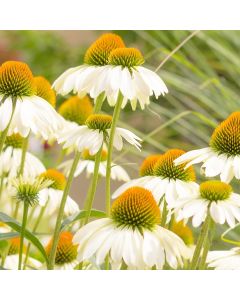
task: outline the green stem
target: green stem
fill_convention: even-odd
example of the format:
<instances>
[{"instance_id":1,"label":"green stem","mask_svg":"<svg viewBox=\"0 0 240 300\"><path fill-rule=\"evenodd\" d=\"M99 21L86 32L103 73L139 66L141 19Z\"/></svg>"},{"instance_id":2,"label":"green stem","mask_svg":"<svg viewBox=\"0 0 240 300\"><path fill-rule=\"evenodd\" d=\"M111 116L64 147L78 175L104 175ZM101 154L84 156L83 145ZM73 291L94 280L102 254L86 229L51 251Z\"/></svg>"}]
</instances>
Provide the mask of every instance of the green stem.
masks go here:
<instances>
[{"instance_id":1,"label":"green stem","mask_svg":"<svg viewBox=\"0 0 240 300\"><path fill-rule=\"evenodd\" d=\"M48 202L47 200L47 202L41 209L37 219L32 230L32 233L35 234L38 227L43 216L47 206ZM22 269L25 269L27 262L30 251L31 245L31 243L28 243L27 249L26 251L24 263L24 268Z\"/></svg>"},{"instance_id":2,"label":"green stem","mask_svg":"<svg viewBox=\"0 0 240 300\"><path fill-rule=\"evenodd\" d=\"M197 242L190 267L191 270L196 270L197 265L200 257L202 248L205 241L206 238L207 240L208 230L209 232L209 227L211 219L209 212L208 212L207 216L202 226L202 228Z\"/></svg>"},{"instance_id":3,"label":"green stem","mask_svg":"<svg viewBox=\"0 0 240 300\"><path fill-rule=\"evenodd\" d=\"M92 182L88 191L87 197L85 203L84 208L87 212L86 213L86 217L84 221L84 225L88 223L95 195L98 181L98 177L99 173L98 173L101 160L101 157L103 145L102 145L95 157L94 174L93 172Z\"/></svg>"},{"instance_id":4,"label":"green stem","mask_svg":"<svg viewBox=\"0 0 240 300\"><path fill-rule=\"evenodd\" d=\"M22 147L22 151L20 167L19 166L18 176L23 175L24 168L25 162L26 154L28 147L28 140L29 134L23 141ZM12 216L16 219L17 219L19 207L20 202L17 202L16 205L15 211L14 212L14 216Z\"/></svg>"},{"instance_id":5,"label":"green stem","mask_svg":"<svg viewBox=\"0 0 240 300\"><path fill-rule=\"evenodd\" d=\"M23 247L24 243L24 238L26 226L27 221L28 209L29 205L26 200L25 202L24 200L24 206L23 213L22 224L20 238L20 246L19 255L18 270L21 270L22 262Z\"/></svg>"},{"instance_id":6,"label":"green stem","mask_svg":"<svg viewBox=\"0 0 240 300\"><path fill-rule=\"evenodd\" d=\"M114 137L116 129L117 121L118 121L121 109L121 107L123 100L123 96L121 92L119 91L117 102L114 110L111 128L110 131L109 141L108 148L107 164L106 167L106 213L109 217L110 213L111 197L111 167L112 159L113 145Z\"/></svg>"},{"instance_id":7,"label":"green stem","mask_svg":"<svg viewBox=\"0 0 240 300\"><path fill-rule=\"evenodd\" d=\"M61 226L62 219L64 215L64 209L66 202L70 189L73 179L75 171L79 161L81 153L80 152L76 152L70 172L67 181L66 186L64 190L58 214L55 228L53 238L53 242L49 258L49 262L48 269L52 270L54 267L55 258L57 246L58 243Z\"/></svg>"},{"instance_id":8,"label":"green stem","mask_svg":"<svg viewBox=\"0 0 240 300\"><path fill-rule=\"evenodd\" d=\"M167 219L168 210L167 209L167 204L165 199L165 195L163 198L164 203L163 208L163 209L161 217L161 224L159 224L163 227L165 227Z\"/></svg>"},{"instance_id":9,"label":"green stem","mask_svg":"<svg viewBox=\"0 0 240 300\"><path fill-rule=\"evenodd\" d=\"M101 108L105 98L105 92L102 92L97 98L95 102L94 111L93 113L95 114L99 112L100 112Z\"/></svg>"},{"instance_id":10,"label":"green stem","mask_svg":"<svg viewBox=\"0 0 240 300\"><path fill-rule=\"evenodd\" d=\"M204 270L205 268L207 257L209 250L211 246L214 234L214 229L215 225L212 219L210 221L208 237L206 238L204 243L203 246L203 251L200 263L199 264L199 270Z\"/></svg>"},{"instance_id":11,"label":"green stem","mask_svg":"<svg viewBox=\"0 0 240 300\"><path fill-rule=\"evenodd\" d=\"M2 132L0 140L0 153L2 152L3 148L8 132L9 128L11 124L14 113L16 106L16 100L13 100L12 111L11 116L9 122L7 126Z\"/></svg>"}]
</instances>

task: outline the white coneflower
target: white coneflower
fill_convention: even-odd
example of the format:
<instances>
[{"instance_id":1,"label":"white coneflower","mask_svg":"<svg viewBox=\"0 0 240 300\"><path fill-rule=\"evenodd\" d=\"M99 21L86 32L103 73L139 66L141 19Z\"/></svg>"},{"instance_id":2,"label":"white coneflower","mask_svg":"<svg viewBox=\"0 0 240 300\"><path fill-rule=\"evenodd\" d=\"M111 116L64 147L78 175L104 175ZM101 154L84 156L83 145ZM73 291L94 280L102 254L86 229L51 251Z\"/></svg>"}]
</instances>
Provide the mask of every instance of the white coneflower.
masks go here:
<instances>
[{"instance_id":1,"label":"white coneflower","mask_svg":"<svg viewBox=\"0 0 240 300\"><path fill-rule=\"evenodd\" d=\"M134 179L124 184L118 189L114 193L112 197L114 198L118 197L121 193L127 189L132 186L140 186L150 190L153 194L157 202L164 196L165 196L167 204L170 204L175 201L180 197L191 195L195 191L198 186L195 182L195 175L194 171L192 167L185 169L184 166L186 165L175 166L173 162L175 159L184 153L184 151L177 149L172 149L159 156L154 156L141 167L141 171L140 174L144 176L137 179Z\"/></svg>"},{"instance_id":2,"label":"white coneflower","mask_svg":"<svg viewBox=\"0 0 240 300\"><path fill-rule=\"evenodd\" d=\"M6 174L9 178L16 177L19 171L21 165L22 155L22 146L24 138L17 134L13 134L6 137L5 143L3 151L0 155L0 174ZM23 174L24 177L35 177L44 172L45 168L42 162L36 157L32 154L26 151L25 160Z\"/></svg>"},{"instance_id":3,"label":"white coneflower","mask_svg":"<svg viewBox=\"0 0 240 300\"><path fill-rule=\"evenodd\" d=\"M238 179L240 179L240 112L234 112L224 121L215 129L211 138L210 142L209 147L197 150L190 151L184 154L180 157L175 160L175 164L180 164L187 163L186 168L194 164L203 162L201 169L204 174L208 177L212 177L220 175L221 181L228 183L231 181L234 176Z\"/></svg>"},{"instance_id":4,"label":"white coneflower","mask_svg":"<svg viewBox=\"0 0 240 300\"><path fill-rule=\"evenodd\" d=\"M21 238L17 237L9 240L9 244L7 256L5 257L3 265L4 268L10 270L17 270L18 268L19 257L20 243L20 239ZM39 269L41 268L42 264L41 262L29 256L28 257L26 263L26 269L30 268ZM25 254L23 253L23 261L25 261ZM26 249L25 245L23 251L24 253ZM2 259L0 259L1 264L2 263Z\"/></svg>"},{"instance_id":5,"label":"white coneflower","mask_svg":"<svg viewBox=\"0 0 240 300\"><path fill-rule=\"evenodd\" d=\"M78 67L69 69L65 72L54 82L53 86L57 92L63 95L68 94L71 90L81 96L89 93L91 97L95 99L103 92L108 100L109 105L114 106L117 101L119 91L123 96L122 109L130 101L132 108L135 110L138 101L142 109L150 103L150 97L154 94L157 99L162 94L168 93L168 89L160 77L154 72L146 68L141 66L144 62L144 58L138 49L132 48L126 48L121 38L114 34L104 34L98 40L97 39L87 51L84 60L84 64Z\"/></svg>"},{"instance_id":6,"label":"white coneflower","mask_svg":"<svg viewBox=\"0 0 240 300\"><path fill-rule=\"evenodd\" d=\"M72 126L72 128L67 130L60 133L57 138L58 142L64 144L63 148L75 147L77 151L81 152L85 150L89 150L90 155L95 155L99 151L103 144L104 139L108 140L110 130L112 123L112 117L108 115L94 114L90 115L86 121L86 125L80 126ZM123 146L123 139L134 146L140 150L141 146L139 142L141 139L130 131L122 128L117 127L115 133L113 145L119 152Z\"/></svg>"},{"instance_id":7,"label":"white coneflower","mask_svg":"<svg viewBox=\"0 0 240 300\"><path fill-rule=\"evenodd\" d=\"M236 247L229 250L223 251L209 251L207 259L208 267L213 268L216 270L240 270L240 248Z\"/></svg>"},{"instance_id":8,"label":"white coneflower","mask_svg":"<svg viewBox=\"0 0 240 300\"><path fill-rule=\"evenodd\" d=\"M82 159L78 164L75 172L74 175L76 177L78 176L85 171L86 171L88 177L94 173L95 160L95 156L91 155L90 154L88 150L84 150L82 154ZM130 180L129 176L125 170L120 166L113 163L112 162L111 173L111 178L114 180L124 181L128 181ZM106 174L106 167L107 151L102 149L101 160L98 173L105 178ZM59 167L59 169L62 169L64 174L68 176L73 162L73 158L62 163Z\"/></svg>"},{"instance_id":9,"label":"white coneflower","mask_svg":"<svg viewBox=\"0 0 240 300\"><path fill-rule=\"evenodd\" d=\"M175 213L177 217L177 220L192 218L192 223L194 227L200 226L205 220L207 216L208 210L211 217L215 223L222 224L226 222L230 227L234 227L235 223L235 219L240 222L240 195L233 192L232 187L224 182L218 181L206 181L201 184L198 189L196 193L185 197L179 198L171 207L175 209Z\"/></svg>"},{"instance_id":10,"label":"white coneflower","mask_svg":"<svg viewBox=\"0 0 240 300\"><path fill-rule=\"evenodd\" d=\"M25 63L14 61L7 61L0 68L0 125L0 131L7 129L10 121L9 134L15 133L19 133L26 138L31 131L34 135L38 135L46 139L58 130L62 129L62 119L48 102L36 94L37 90L34 78L30 69Z\"/></svg>"},{"instance_id":11,"label":"white coneflower","mask_svg":"<svg viewBox=\"0 0 240 300\"><path fill-rule=\"evenodd\" d=\"M48 169L48 170L40 175L40 178L42 178L46 180L51 180L52 184L46 188L41 190L39 194L39 203L42 207L43 206L47 205L46 210L46 214L48 215L52 215L58 211L62 199L63 193L63 191L66 185L66 180L64 175L60 172L54 169ZM64 208L64 214L67 216L71 215L75 213L79 212L79 206L68 194L66 204Z\"/></svg>"},{"instance_id":12,"label":"white coneflower","mask_svg":"<svg viewBox=\"0 0 240 300\"><path fill-rule=\"evenodd\" d=\"M124 192L112 205L110 217L99 220L93 221L79 229L73 238L73 242L79 244L78 249L78 255L77 259L81 262L94 257L96 264L101 265L104 261L106 256L109 254L112 267L124 263L130 268L142 269L155 267L161 270L166 262L172 269L182 265L182 258L188 256L188 251L182 240L172 232L160 226L160 210L150 191L139 187L133 187Z\"/></svg>"},{"instance_id":13,"label":"white coneflower","mask_svg":"<svg viewBox=\"0 0 240 300\"><path fill-rule=\"evenodd\" d=\"M72 270L78 265L77 256L77 245L73 245L72 238L73 240L73 235L71 232L65 231L60 233L59 239L56 252L54 269L63 270ZM49 255L51 251L52 245L52 240L50 240L50 241L46 247L46 251L47 255Z\"/></svg>"}]
</instances>

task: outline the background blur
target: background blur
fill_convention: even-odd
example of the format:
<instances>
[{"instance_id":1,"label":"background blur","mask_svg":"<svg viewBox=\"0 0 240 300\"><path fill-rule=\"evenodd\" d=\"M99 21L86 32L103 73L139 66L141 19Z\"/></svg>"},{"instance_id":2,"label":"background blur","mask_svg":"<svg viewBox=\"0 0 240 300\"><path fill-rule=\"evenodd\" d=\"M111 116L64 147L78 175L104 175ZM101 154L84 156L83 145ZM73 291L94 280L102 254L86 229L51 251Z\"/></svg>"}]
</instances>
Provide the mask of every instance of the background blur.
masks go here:
<instances>
[{"instance_id":1,"label":"background blur","mask_svg":"<svg viewBox=\"0 0 240 300\"><path fill-rule=\"evenodd\" d=\"M144 139L142 153L136 152L132 147L121 153L115 153L115 161L119 164L123 164L133 178L138 177L138 169L141 162L147 155L164 151L170 148L181 148L186 151L201 147L206 147L214 127L217 123L227 117L230 113L239 109L240 101L239 97L240 83L239 77L240 71L240 31L200 31L169 59L158 72L169 88L169 95L152 100L151 105L143 111L138 108L136 112L132 112L128 106L121 114L121 120L125 127L131 130ZM51 83L67 68L79 65L83 62L84 53L89 46L103 31L0 31L0 64L6 60L21 60L27 62L35 75L44 75ZM123 38L127 46L139 48L145 57L146 66L154 71L164 58L182 42L192 32L186 31L116 31ZM85 174L76 179L72 191L72 197L81 204L84 200L89 181L85 178ZM45 150L44 157L48 166L53 167L57 156L58 149L55 145L52 149ZM104 179L101 179L101 183L97 192L95 208L103 208L104 198ZM111 109L106 104L102 109L111 113ZM237 182L235 182L235 191L240 192ZM113 183L114 190L122 183ZM58 104L62 102L64 98L58 97ZM203 179L198 173L199 182ZM227 247L224 243L221 248ZM196 171L200 170L197 166Z\"/></svg>"}]
</instances>

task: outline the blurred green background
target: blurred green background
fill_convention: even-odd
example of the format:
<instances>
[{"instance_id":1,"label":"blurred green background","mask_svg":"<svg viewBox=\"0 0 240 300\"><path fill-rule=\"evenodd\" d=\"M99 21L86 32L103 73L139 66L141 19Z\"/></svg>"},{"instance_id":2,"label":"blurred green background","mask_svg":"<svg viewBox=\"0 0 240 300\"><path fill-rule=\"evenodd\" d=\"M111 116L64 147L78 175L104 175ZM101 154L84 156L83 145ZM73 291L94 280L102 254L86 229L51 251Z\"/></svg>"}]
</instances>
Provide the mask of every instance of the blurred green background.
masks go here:
<instances>
[{"instance_id":1,"label":"blurred green background","mask_svg":"<svg viewBox=\"0 0 240 300\"><path fill-rule=\"evenodd\" d=\"M141 154L130 147L122 153L115 153L115 161L120 164L126 164L125 167L133 178L138 176L139 163L149 154L165 151L170 148L181 148L185 151L207 146L214 126L234 111L239 110L240 101L239 97L240 83L239 77L240 71L240 31L200 31L173 55L158 72L169 88L169 94L157 100L153 98L150 106L142 112L139 107L135 113L128 107L122 112L121 117L122 124L133 131L145 140ZM27 62L35 75L44 75L51 83L67 68L79 65L83 62L84 53L89 46L103 31L0 31L0 62L7 60L21 60ZM164 58L182 42L192 32L188 31L114 31L123 38L127 46L139 48L145 57L145 65L154 71ZM75 184L72 194L81 205L85 196L87 183L83 175ZM104 179L98 189L101 189L101 197L104 198ZM101 208L103 201L97 197L96 207ZM112 112L106 103L103 109L108 112ZM238 182L234 182L235 190L239 192ZM113 183L113 190L121 184ZM58 103L63 102L64 98L58 97ZM225 244L221 244L221 249L229 246ZM238 234L233 233L232 237L237 238ZM204 179L198 174L199 181ZM148 135L155 132L150 138ZM217 230L223 232L222 228ZM200 170L197 165L196 170Z\"/></svg>"}]
</instances>

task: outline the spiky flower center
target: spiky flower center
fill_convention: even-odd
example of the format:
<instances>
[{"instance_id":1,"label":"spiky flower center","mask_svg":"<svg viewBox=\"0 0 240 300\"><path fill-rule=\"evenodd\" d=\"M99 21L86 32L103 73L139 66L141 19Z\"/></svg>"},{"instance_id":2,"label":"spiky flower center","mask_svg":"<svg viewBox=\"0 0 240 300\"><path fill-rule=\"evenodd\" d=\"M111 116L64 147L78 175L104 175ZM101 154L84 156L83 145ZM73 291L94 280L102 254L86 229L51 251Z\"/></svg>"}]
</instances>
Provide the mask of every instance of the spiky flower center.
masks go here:
<instances>
[{"instance_id":1,"label":"spiky flower center","mask_svg":"<svg viewBox=\"0 0 240 300\"><path fill-rule=\"evenodd\" d=\"M6 137L5 143L6 147L10 147L8 146L15 148L22 148L23 143L24 139L20 134L16 133Z\"/></svg>"},{"instance_id":2,"label":"spiky flower center","mask_svg":"<svg viewBox=\"0 0 240 300\"><path fill-rule=\"evenodd\" d=\"M87 125L89 129L99 130L100 131L104 131L111 128L112 122L112 117L108 115L94 114L92 115L90 115L86 121L86 125Z\"/></svg>"},{"instance_id":3,"label":"spiky flower center","mask_svg":"<svg viewBox=\"0 0 240 300\"><path fill-rule=\"evenodd\" d=\"M138 49L134 48L119 48L112 51L109 56L109 64L119 66L126 67L131 69L132 68L143 64L144 63L144 59L141 53Z\"/></svg>"},{"instance_id":4,"label":"spiky flower center","mask_svg":"<svg viewBox=\"0 0 240 300\"><path fill-rule=\"evenodd\" d=\"M147 229L152 230L154 226L160 223L160 210L150 191L140 187L132 187L128 189L113 202L111 210L111 216L118 226L125 226L130 227L134 229L139 229L141 233L143 229Z\"/></svg>"},{"instance_id":5,"label":"spiky flower center","mask_svg":"<svg viewBox=\"0 0 240 300\"><path fill-rule=\"evenodd\" d=\"M14 255L19 253L20 249L20 237L16 237L9 240L9 246L8 255ZM26 250L25 244L23 247L23 252L27 251Z\"/></svg>"},{"instance_id":6,"label":"spiky flower center","mask_svg":"<svg viewBox=\"0 0 240 300\"><path fill-rule=\"evenodd\" d=\"M141 177L146 176L150 176L154 175L154 168L157 162L161 156L161 154L157 154L155 155L151 155L146 158L142 163L140 167L140 175Z\"/></svg>"},{"instance_id":7,"label":"spiky flower center","mask_svg":"<svg viewBox=\"0 0 240 300\"><path fill-rule=\"evenodd\" d=\"M193 245L194 243L194 239L192 230L186 225L185 225L183 221L178 222L174 221L170 229L170 230L176 234L183 240L186 245Z\"/></svg>"},{"instance_id":8,"label":"spiky flower center","mask_svg":"<svg viewBox=\"0 0 240 300\"><path fill-rule=\"evenodd\" d=\"M239 155L240 155L240 112L234 112L215 129L212 135L210 142L210 146L212 149L220 154L226 154L229 156L234 155L232 156Z\"/></svg>"},{"instance_id":9,"label":"spiky flower center","mask_svg":"<svg viewBox=\"0 0 240 300\"><path fill-rule=\"evenodd\" d=\"M200 184L200 193L201 197L210 201L214 201L225 200L229 198L232 192L232 188L230 185L220 181L207 181Z\"/></svg>"},{"instance_id":10,"label":"spiky flower center","mask_svg":"<svg viewBox=\"0 0 240 300\"><path fill-rule=\"evenodd\" d=\"M38 77L34 77L34 81L36 88L36 95L44 99L55 108L56 104L56 97L55 93L51 87L51 85L48 80L41 76L36 76Z\"/></svg>"},{"instance_id":11,"label":"spiky flower center","mask_svg":"<svg viewBox=\"0 0 240 300\"><path fill-rule=\"evenodd\" d=\"M95 157L97 156L93 155L90 155L89 150L84 150L82 153L82 157L84 160L88 160L95 161ZM102 150L101 157L101 161L106 161L107 159L107 152L106 150Z\"/></svg>"},{"instance_id":12,"label":"spiky flower center","mask_svg":"<svg viewBox=\"0 0 240 300\"><path fill-rule=\"evenodd\" d=\"M116 35L117 34L107 33L109 34L104 34L99 38L90 46L86 52L84 59L84 63L91 65L103 66L108 64L109 56L112 50L119 48L125 47L125 45L123 41L120 36Z\"/></svg>"},{"instance_id":13,"label":"spiky flower center","mask_svg":"<svg viewBox=\"0 0 240 300\"><path fill-rule=\"evenodd\" d=\"M48 170L40 175L40 177L45 179L53 181L52 182L52 184L48 187L59 190L64 190L64 189L66 185L66 179L64 175L60 172L58 170L52 169L48 169Z\"/></svg>"},{"instance_id":14,"label":"spiky flower center","mask_svg":"<svg viewBox=\"0 0 240 300\"><path fill-rule=\"evenodd\" d=\"M15 97L30 96L34 95L36 89L32 73L27 64L21 62L13 61L9 61L2 64L0 68L0 95Z\"/></svg>"},{"instance_id":15,"label":"spiky flower center","mask_svg":"<svg viewBox=\"0 0 240 300\"><path fill-rule=\"evenodd\" d=\"M25 178L22 176L20 176L17 178L12 179L12 184L14 188L15 186L16 192L15 197L17 201L22 201L26 203L31 206L37 203L38 203L38 198L40 190L41 190L47 187L51 184L52 184L52 181L47 179L41 178Z\"/></svg>"},{"instance_id":16,"label":"spiky flower center","mask_svg":"<svg viewBox=\"0 0 240 300\"><path fill-rule=\"evenodd\" d=\"M184 150L175 149L171 149L161 156L157 162L154 168L154 175L162 177L176 180L177 179L184 181L194 181L195 179L195 174L194 170L192 166L186 169L184 169L184 168L186 164L182 164L178 166L174 165L174 160L179 157L186 152L182 151Z\"/></svg>"},{"instance_id":17,"label":"spiky flower center","mask_svg":"<svg viewBox=\"0 0 240 300\"><path fill-rule=\"evenodd\" d=\"M70 232L61 232L60 234L59 241L57 247L55 260L55 264L60 265L62 265L66 263L70 263L76 259L77 257L77 245L73 245L72 241L73 237L73 234ZM53 241L51 240L48 245L47 244L46 251L47 255L50 255L51 250Z\"/></svg>"},{"instance_id":18,"label":"spiky flower center","mask_svg":"<svg viewBox=\"0 0 240 300\"><path fill-rule=\"evenodd\" d=\"M80 98L77 96L73 96L66 100L59 108L59 112L66 120L77 123L77 124L82 125L86 122L87 118L93 113L93 106L89 97L87 96Z\"/></svg>"}]
</instances>

